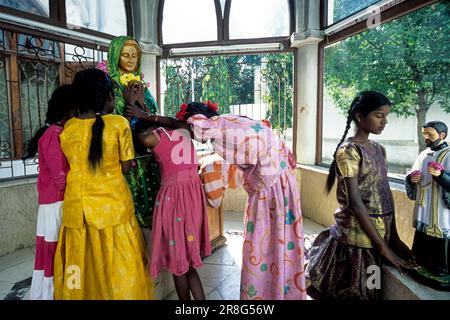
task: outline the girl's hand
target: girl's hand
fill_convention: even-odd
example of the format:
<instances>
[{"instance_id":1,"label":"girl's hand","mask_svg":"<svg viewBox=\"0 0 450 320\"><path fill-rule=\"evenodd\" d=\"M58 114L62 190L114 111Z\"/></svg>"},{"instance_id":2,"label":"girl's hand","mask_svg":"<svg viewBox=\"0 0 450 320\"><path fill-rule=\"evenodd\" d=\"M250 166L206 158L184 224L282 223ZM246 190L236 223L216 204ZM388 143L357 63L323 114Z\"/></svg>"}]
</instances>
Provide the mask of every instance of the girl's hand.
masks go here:
<instances>
[{"instance_id":1,"label":"girl's hand","mask_svg":"<svg viewBox=\"0 0 450 320\"><path fill-rule=\"evenodd\" d=\"M415 259L414 255L410 248L402 241L399 239L395 239L397 240L392 241L392 245L390 245L394 252L400 256L402 258L408 261L408 262L416 267L418 266Z\"/></svg>"},{"instance_id":2,"label":"girl's hand","mask_svg":"<svg viewBox=\"0 0 450 320\"><path fill-rule=\"evenodd\" d=\"M124 99L125 100L127 104L135 105L136 102L139 101L139 93L138 89L132 84L136 82L130 82L130 84L125 88L123 93Z\"/></svg>"},{"instance_id":3,"label":"girl's hand","mask_svg":"<svg viewBox=\"0 0 450 320\"><path fill-rule=\"evenodd\" d=\"M143 82L133 81L128 85L133 87L133 91L137 94L138 98L137 101L141 107L142 106L144 109L146 108L144 100L145 96L145 91L144 93L145 88Z\"/></svg>"},{"instance_id":4,"label":"girl's hand","mask_svg":"<svg viewBox=\"0 0 450 320\"><path fill-rule=\"evenodd\" d=\"M134 117L141 120L145 118L147 115L146 113L135 105L133 104L134 105L127 104L125 107L125 116L128 117Z\"/></svg>"},{"instance_id":5,"label":"girl's hand","mask_svg":"<svg viewBox=\"0 0 450 320\"><path fill-rule=\"evenodd\" d=\"M124 96L125 102L133 105L137 102L144 106L144 91L142 83L141 83L137 81L131 81L125 89L123 94Z\"/></svg>"},{"instance_id":6,"label":"girl's hand","mask_svg":"<svg viewBox=\"0 0 450 320\"><path fill-rule=\"evenodd\" d=\"M385 245L379 250L381 255L389 262L402 274L402 268L414 270L417 268L415 265L407 261L406 261L398 256L386 245Z\"/></svg>"}]
</instances>

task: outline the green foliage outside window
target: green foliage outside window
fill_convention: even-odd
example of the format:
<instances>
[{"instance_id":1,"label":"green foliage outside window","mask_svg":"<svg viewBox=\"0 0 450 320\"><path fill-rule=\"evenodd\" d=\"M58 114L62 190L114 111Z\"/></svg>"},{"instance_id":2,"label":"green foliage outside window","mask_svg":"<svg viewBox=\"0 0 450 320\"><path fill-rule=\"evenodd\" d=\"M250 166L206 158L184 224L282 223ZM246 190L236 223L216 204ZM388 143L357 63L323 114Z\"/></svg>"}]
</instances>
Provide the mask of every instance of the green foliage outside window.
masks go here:
<instances>
[{"instance_id":1,"label":"green foliage outside window","mask_svg":"<svg viewBox=\"0 0 450 320\"><path fill-rule=\"evenodd\" d=\"M257 99L256 95L261 94L261 100L269 106L265 118L269 119L273 127L279 129L292 128L293 82L293 53L288 53L276 54L246 55L202 57L165 61L165 77L167 88L164 98L164 114L174 116L178 110L181 103L192 101L203 101L210 100L219 104L219 113L224 114L230 112L230 106L235 105L254 104ZM268 89L259 94L255 89L255 80L260 80L262 86ZM254 72L260 67L260 76Z\"/></svg>"},{"instance_id":2,"label":"green foliage outside window","mask_svg":"<svg viewBox=\"0 0 450 320\"><path fill-rule=\"evenodd\" d=\"M330 95L337 107L346 113L353 97L361 90L377 90L387 95L393 103L392 113L405 117L414 115L417 119L417 131L420 151L426 149L420 129L425 122L427 112L432 104L438 103L445 112L450 113L450 79L449 75L450 65L450 43L449 39L450 29L450 3L442 1L390 22L381 25L374 29L366 31L351 37L325 49L325 62L324 79L325 89Z\"/></svg>"}]
</instances>

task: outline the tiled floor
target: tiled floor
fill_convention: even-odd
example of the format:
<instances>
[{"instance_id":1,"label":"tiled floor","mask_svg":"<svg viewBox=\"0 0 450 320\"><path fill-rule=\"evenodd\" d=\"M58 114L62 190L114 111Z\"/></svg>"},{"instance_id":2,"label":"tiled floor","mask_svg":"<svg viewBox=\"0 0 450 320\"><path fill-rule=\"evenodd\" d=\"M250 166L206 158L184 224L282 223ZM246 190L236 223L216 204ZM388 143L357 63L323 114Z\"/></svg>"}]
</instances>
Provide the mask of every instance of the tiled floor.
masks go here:
<instances>
[{"instance_id":1,"label":"tiled floor","mask_svg":"<svg viewBox=\"0 0 450 320\"><path fill-rule=\"evenodd\" d=\"M28 291L29 287L23 288L20 282L29 279L32 275L34 264L34 248L25 248L4 256L0 257L0 299L28 299Z\"/></svg>"},{"instance_id":2,"label":"tiled floor","mask_svg":"<svg viewBox=\"0 0 450 320\"><path fill-rule=\"evenodd\" d=\"M243 217L242 213L230 212L226 212L224 222L224 234L227 239L227 243L218 249L209 257L204 260L204 266L198 270L204 289L207 300L239 300L240 279L241 257L241 250L243 242ZM175 290L165 299L170 300L178 300Z\"/></svg>"},{"instance_id":3,"label":"tiled floor","mask_svg":"<svg viewBox=\"0 0 450 320\"><path fill-rule=\"evenodd\" d=\"M209 257L204 260L204 266L198 270L208 300L230 300L239 299L240 274L241 262L241 251L243 240L243 218L242 213L226 212L225 215L224 232L227 239L227 244L218 249ZM0 257L0 299L28 299L29 293L30 278L33 272L34 260L34 248L26 248L4 256ZM308 248L312 240L320 231L324 229L323 227L305 219L304 224L306 247ZM176 293L173 292L165 299L172 300L178 299Z\"/></svg>"}]
</instances>

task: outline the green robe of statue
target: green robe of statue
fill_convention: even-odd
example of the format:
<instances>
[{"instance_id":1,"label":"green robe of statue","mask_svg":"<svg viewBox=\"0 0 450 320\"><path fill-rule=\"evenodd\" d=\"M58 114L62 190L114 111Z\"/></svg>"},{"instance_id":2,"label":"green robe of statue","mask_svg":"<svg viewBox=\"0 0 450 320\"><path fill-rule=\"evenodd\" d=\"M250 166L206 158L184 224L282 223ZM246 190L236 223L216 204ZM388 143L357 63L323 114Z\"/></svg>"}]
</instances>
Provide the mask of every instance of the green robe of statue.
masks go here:
<instances>
[{"instance_id":1,"label":"green robe of statue","mask_svg":"<svg viewBox=\"0 0 450 320\"><path fill-rule=\"evenodd\" d=\"M135 208L135 214L141 226L148 227L151 225L152 218L155 201L160 185L160 173L158 165L152 155L135 144L136 156L136 166L126 175L126 179L130 188L133 197ZM125 88L119 81L121 74L119 70L120 55L125 42L129 40L135 40L131 37L125 36L121 36L112 40L109 47L107 69L114 83L115 105L115 114L124 115L125 103L123 93ZM157 114L157 103L146 86L143 94L145 94L144 101L150 113ZM141 61L139 61L137 70L133 74L141 76Z\"/></svg>"}]
</instances>

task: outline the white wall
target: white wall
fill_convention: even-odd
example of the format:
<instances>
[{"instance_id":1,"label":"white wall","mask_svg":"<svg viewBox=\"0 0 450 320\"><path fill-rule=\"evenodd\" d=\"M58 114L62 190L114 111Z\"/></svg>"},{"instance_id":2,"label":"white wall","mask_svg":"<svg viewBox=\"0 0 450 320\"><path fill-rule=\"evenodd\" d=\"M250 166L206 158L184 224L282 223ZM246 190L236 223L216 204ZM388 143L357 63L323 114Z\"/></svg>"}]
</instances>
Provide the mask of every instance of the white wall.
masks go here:
<instances>
[{"instance_id":1,"label":"white wall","mask_svg":"<svg viewBox=\"0 0 450 320\"><path fill-rule=\"evenodd\" d=\"M381 135L377 136L373 135L370 138L383 144L386 148L390 169L402 174L404 174L411 166L418 154L418 146L416 125L417 121L414 116L406 117L399 117L391 113L388 118L388 123L386 128ZM323 103L323 143L322 152L324 160L329 163L332 155L344 131L346 121L346 117L337 109L329 96L325 96ZM433 104L427 114L426 121L436 120L441 120L450 126L450 114L445 113L438 104ZM353 124L347 136L353 135Z\"/></svg>"}]
</instances>

